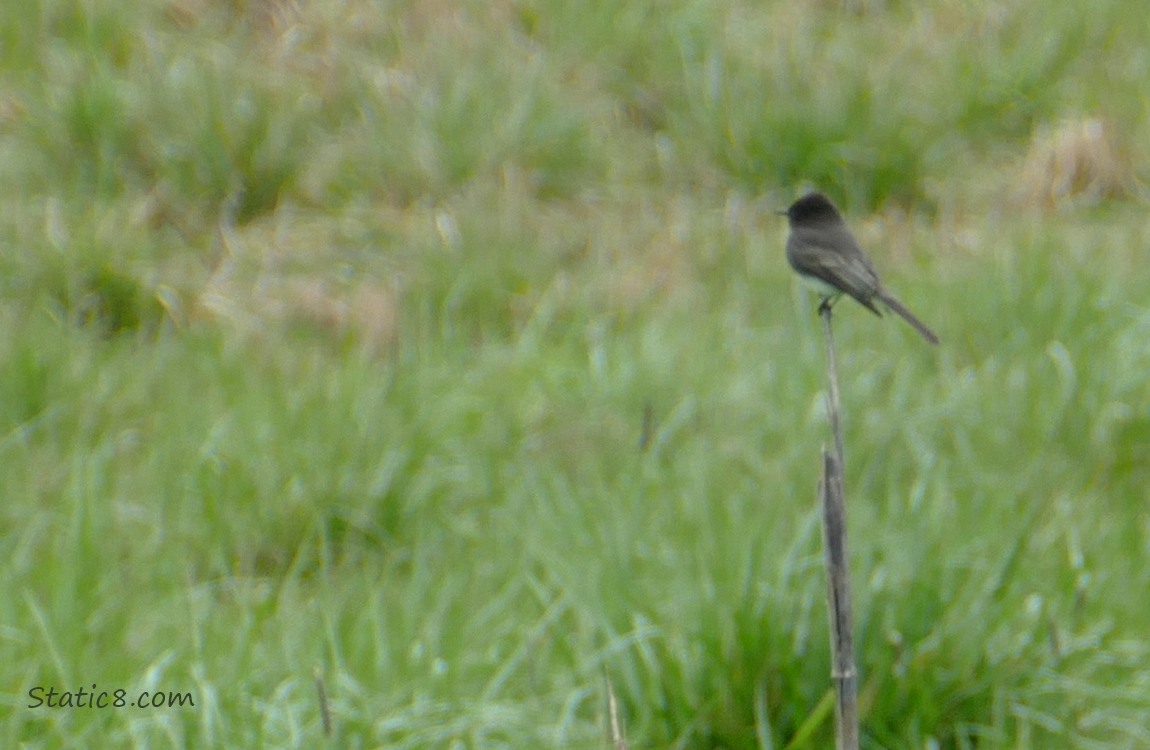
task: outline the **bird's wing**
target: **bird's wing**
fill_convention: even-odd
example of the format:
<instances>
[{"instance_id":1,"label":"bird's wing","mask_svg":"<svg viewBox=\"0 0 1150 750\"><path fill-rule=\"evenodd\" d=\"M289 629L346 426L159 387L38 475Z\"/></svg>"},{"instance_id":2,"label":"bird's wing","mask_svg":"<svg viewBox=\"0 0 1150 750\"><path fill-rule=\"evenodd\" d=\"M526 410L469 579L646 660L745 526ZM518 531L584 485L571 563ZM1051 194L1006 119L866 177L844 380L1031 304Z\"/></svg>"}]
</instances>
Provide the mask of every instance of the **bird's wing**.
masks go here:
<instances>
[{"instance_id":1,"label":"bird's wing","mask_svg":"<svg viewBox=\"0 0 1150 750\"><path fill-rule=\"evenodd\" d=\"M798 272L817 278L845 292L873 311L878 312L871 299L880 288L878 276L851 233L843 226L824 226L809 231L804 228L793 230L787 246L788 259Z\"/></svg>"}]
</instances>

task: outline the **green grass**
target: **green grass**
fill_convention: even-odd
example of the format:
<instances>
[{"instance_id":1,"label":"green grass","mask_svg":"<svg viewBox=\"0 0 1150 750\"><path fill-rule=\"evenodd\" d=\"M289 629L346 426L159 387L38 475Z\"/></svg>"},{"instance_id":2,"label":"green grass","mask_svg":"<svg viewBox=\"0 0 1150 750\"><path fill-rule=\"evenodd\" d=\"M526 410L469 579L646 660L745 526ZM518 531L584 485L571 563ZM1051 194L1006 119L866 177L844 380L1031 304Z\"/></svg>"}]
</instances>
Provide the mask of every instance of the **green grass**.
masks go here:
<instances>
[{"instance_id":1,"label":"green grass","mask_svg":"<svg viewBox=\"0 0 1150 750\"><path fill-rule=\"evenodd\" d=\"M850 302L836 308L847 447L847 483L864 748L1125 748L1150 746L1150 654L1145 490L1150 462L1150 284L1138 270L1147 224L1135 190L1051 212L1017 199L1032 133L1067 118L1100 117L1137 177L1147 136L1141 7L1116 0L1077 10L1034 3L887 3L885 9L846 12L835 4L332 1L281 5L180 0L85 4L43 0L0 7L0 736L2 747L607 748L607 677L632 748L828 748L833 738L824 578L815 491L825 426L823 348L812 300L796 288L782 256L783 225L767 212L814 184L839 200L893 291L941 334L934 350L892 315L881 321ZM90 689L190 692L194 708L28 708L32 688ZM325 739L314 676L318 669L330 700L334 733Z\"/></svg>"}]
</instances>

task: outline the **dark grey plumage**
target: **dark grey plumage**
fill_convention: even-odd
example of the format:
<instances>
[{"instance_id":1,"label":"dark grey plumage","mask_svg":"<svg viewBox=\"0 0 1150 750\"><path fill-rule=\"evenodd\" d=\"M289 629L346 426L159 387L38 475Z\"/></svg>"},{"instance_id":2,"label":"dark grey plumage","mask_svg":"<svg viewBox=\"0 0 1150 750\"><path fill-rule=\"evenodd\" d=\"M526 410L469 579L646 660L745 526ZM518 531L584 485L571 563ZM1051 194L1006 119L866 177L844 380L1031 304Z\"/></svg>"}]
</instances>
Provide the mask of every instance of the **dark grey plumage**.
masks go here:
<instances>
[{"instance_id":1,"label":"dark grey plumage","mask_svg":"<svg viewBox=\"0 0 1150 750\"><path fill-rule=\"evenodd\" d=\"M786 254L789 263L800 276L817 288L824 298L830 301L844 292L876 314L882 316L874 301L879 300L905 320L933 345L938 343L937 336L884 288L872 264L861 248L833 203L823 193L813 192L797 200L783 213L789 218L790 232L786 245Z\"/></svg>"}]
</instances>

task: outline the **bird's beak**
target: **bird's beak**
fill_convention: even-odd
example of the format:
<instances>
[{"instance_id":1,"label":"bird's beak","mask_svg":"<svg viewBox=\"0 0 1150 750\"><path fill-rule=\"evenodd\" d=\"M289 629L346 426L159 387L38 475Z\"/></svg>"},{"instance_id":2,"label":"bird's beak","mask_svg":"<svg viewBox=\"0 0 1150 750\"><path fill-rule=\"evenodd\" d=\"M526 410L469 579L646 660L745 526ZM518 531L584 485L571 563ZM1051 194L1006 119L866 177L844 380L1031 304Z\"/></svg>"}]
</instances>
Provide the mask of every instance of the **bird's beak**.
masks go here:
<instances>
[{"instance_id":1,"label":"bird's beak","mask_svg":"<svg viewBox=\"0 0 1150 750\"><path fill-rule=\"evenodd\" d=\"M789 215L787 210L785 209L780 209L773 211L774 212L772 213L783 216L787 216Z\"/></svg>"}]
</instances>

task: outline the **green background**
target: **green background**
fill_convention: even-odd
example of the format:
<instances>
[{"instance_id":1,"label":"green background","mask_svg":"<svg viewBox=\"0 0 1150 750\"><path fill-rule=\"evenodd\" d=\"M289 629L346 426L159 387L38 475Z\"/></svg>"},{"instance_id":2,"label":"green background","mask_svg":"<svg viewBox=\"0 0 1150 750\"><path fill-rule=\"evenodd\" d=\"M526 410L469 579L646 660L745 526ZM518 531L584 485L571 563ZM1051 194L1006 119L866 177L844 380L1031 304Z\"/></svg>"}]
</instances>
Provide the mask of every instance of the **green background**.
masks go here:
<instances>
[{"instance_id":1,"label":"green background","mask_svg":"<svg viewBox=\"0 0 1150 750\"><path fill-rule=\"evenodd\" d=\"M825 428L823 346L812 299L799 289L783 259L784 221L770 213L813 185L836 199L891 289L937 331L943 344L929 348L898 318L877 319L850 301L836 307L864 748L1150 748L1150 385L1150 283L1144 189L1150 35L1143 3L746 1L370 0L31 0L0 4L0 746L8 747L608 748L608 680L631 748L827 748L833 737L824 577L815 493ZM28 708L33 687L73 690L189 692L194 708ZM316 674L330 699L331 735L324 736Z\"/></svg>"}]
</instances>

